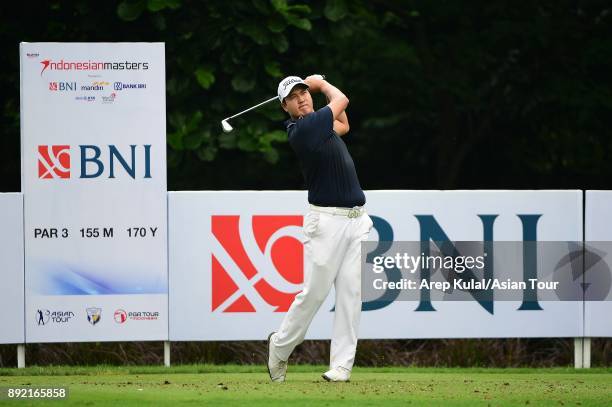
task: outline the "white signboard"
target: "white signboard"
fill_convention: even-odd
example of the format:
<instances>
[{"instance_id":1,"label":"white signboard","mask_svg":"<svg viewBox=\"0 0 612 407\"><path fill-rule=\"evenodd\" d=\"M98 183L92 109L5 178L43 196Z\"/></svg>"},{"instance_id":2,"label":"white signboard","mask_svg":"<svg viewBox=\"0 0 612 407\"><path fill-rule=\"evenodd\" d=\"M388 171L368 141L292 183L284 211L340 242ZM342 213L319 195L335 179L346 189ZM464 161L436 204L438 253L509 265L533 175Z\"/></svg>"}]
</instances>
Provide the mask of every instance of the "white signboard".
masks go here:
<instances>
[{"instance_id":1,"label":"white signboard","mask_svg":"<svg viewBox=\"0 0 612 407\"><path fill-rule=\"evenodd\" d=\"M26 342L157 340L167 339L167 237L165 89L165 70L164 43L21 43L22 189L24 193L25 235Z\"/></svg>"},{"instance_id":2,"label":"white signboard","mask_svg":"<svg viewBox=\"0 0 612 407\"><path fill-rule=\"evenodd\" d=\"M25 339L24 334L24 314L23 310L24 296L23 244L23 202L21 193L1 193L0 198L0 257L1 261L0 274L0 307L2 311L0 315L0 344L23 343Z\"/></svg>"},{"instance_id":3,"label":"white signboard","mask_svg":"<svg viewBox=\"0 0 612 407\"><path fill-rule=\"evenodd\" d=\"M585 192L585 233L586 249L592 254L586 256L586 270L587 276L592 272L600 271L609 276L612 269L612 225L612 191L589 190ZM608 278L598 280L599 288L605 296L597 300L585 302L585 337L612 337L612 298L611 287L612 281Z\"/></svg>"},{"instance_id":4,"label":"white signboard","mask_svg":"<svg viewBox=\"0 0 612 407\"><path fill-rule=\"evenodd\" d=\"M265 339L268 333L277 329L295 294L300 291L303 277L302 218L308 209L306 192L175 192L169 194L170 340L246 340ZM375 220L370 241L418 241L422 239L439 239L443 235L451 241L481 241L486 238L495 241L582 241L582 195L580 191L366 191L368 213ZM450 338L473 337L574 337L583 335L582 301L542 302L525 307L520 301L500 301L485 305L476 301L454 302L421 302L395 301L386 303L366 302L360 328L360 338ZM325 339L331 337L333 298L333 290L312 323L306 338Z\"/></svg>"}]
</instances>

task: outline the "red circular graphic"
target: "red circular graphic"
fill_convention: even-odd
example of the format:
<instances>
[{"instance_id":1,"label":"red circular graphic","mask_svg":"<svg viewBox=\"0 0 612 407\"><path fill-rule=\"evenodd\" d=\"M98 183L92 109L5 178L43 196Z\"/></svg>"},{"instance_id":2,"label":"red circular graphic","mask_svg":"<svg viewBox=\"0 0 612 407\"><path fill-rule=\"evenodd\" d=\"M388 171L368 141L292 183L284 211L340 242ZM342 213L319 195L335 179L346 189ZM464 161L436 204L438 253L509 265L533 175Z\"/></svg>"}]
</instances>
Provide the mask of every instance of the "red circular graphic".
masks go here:
<instances>
[{"instance_id":1,"label":"red circular graphic","mask_svg":"<svg viewBox=\"0 0 612 407\"><path fill-rule=\"evenodd\" d=\"M271 256L273 263L280 274L288 281L294 284L299 284L303 282L303 247L300 241L292 237L284 236L275 241L271 251Z\"/></svg>"},{"instance_id":2,"label":"red circular graphic","mask_svg":"<svg viewBox=\"0 0 612 407\"><path fill-rule=\"evenodd\" d=\"M127 312L121 309L117 309L114 314L114 321L120 324L124 323L127 319Z\"/></svg>"}]
</instances>

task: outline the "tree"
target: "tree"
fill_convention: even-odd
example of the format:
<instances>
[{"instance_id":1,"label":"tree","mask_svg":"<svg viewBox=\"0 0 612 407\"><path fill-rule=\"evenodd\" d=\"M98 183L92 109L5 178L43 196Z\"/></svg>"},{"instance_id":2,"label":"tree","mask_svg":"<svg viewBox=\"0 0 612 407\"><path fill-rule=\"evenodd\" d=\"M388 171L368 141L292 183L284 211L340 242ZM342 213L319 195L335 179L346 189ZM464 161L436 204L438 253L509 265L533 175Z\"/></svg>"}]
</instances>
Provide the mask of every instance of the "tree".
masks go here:
<instances>
[{"instance_id":1,"label":"tree","mask_svg":"<svg viewBox=\"0 0 612 407\"><path fill-rule=\"evenodd\" d=\"M222 133L219 120L274 95L279 80L287 74L323 73L349 95L351 131L345 139L356 162L364 188L574 188L605 187L612 171L606 163L612 146L609 135L612 45L610 8L605 1L587 1L577 5L570 1L518 3L505 0L470 2L323 0L304 3L281 0L208 1L168 0L126 0L116 4L76 0L70 3L55 1L34 9L24 4L11 15L4 13L0 30L7 48L1 57L3 98L1 118L4 190L19 190L19 129L18 62L15 48L18 41L162 41L166 43L169 189L291 189L304 187L300 172L286 140L283 111L273 103L234 120L234 133Z\"/></svg>"}]
</instances>

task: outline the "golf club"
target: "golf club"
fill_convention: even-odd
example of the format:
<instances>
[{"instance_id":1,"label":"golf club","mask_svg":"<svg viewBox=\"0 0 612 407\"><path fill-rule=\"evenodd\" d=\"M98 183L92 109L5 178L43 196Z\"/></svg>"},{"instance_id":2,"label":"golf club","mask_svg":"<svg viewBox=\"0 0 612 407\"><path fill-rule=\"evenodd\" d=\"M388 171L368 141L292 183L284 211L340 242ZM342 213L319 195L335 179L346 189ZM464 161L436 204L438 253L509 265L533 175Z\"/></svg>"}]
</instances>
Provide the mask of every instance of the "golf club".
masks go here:
<instances>
[{"instance_id":1,"label":"golf club","mask_svg":"<svg viewBox=\"0 0 612 407\"><path fill-rule=\"evenodd\" d=\"M222 128L225 133L230 133L233 129L233 127L229 124L228 120L232 119L256 108L275 100L279 100L277 96L276 96L269 99L251 107L243 111L231 116L226 118L221 121ZM320 79L325 79L325 75L318 75L322 78Z\"/></svg>"},{"instance_id":2,"label":"golf club","mask_svg":"<svg viewBox=\"0 0 612 407\"><path fill-rule=\"evenodd\" d=\"M233 127L228 123L228 120L241 115L260 106L261 106L275 100L279 100L277 96L276 96L269 99L251 107L243 111L231 116L226 118L221 121L221 126L222 124L223 131L227 133L232 131Z\"/></svg>"}]
</instances>

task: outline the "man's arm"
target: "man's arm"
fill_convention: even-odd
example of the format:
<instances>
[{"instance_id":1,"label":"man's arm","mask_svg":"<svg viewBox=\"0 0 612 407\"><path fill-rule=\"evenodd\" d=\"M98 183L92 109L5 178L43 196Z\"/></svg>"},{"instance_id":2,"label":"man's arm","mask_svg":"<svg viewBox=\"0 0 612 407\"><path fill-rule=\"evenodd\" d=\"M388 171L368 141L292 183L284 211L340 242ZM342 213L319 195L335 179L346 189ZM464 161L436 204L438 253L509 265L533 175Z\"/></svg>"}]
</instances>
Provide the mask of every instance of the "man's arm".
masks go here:
<instances>
[{"instance_id":1,"label":"man's arm","mask_svg":"<svg viewBox=\"0 0 612 407\"><path fill-rule=\"evenodd\" d=\"M339 118L334 120L333 128L336 133L338 136L342 136L346 134L349 130L350 128L347 117L346 112L342 112L342 113L339 117Z\"/></svg>"},{"instance_id":2,"label":"man's arm","mask_svg":"<svg viewBox=\"0 0 612 407\"><path fill-rule=\"evenodd\" d=\"M342 136L349 132L350 127L348 122L348 118L346 114L346 111L344 111L337 117L339 118L334 119L333 125L333 129L335 133L339 136ZM329 101L331 100L327 99L327 103L331 102Z\"/></svg>"},{"instance_id":3,"label":"man's arm","mask_svg":"<svg viewBox=\"0 0 612 407\"><path fill-rule=\"evenodd\" d=\"M339 117L344 113L344 121L348 127L348 121L344 112L348 105L349 100L340 90L323 79L318 75L311 75L304 80L309 87L310 91L314 93L321 92L325 95L328 101L328 105L332 112L334 120L334 128L336 120L342 122Z\"/></svg>"}]
</instances>

